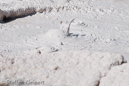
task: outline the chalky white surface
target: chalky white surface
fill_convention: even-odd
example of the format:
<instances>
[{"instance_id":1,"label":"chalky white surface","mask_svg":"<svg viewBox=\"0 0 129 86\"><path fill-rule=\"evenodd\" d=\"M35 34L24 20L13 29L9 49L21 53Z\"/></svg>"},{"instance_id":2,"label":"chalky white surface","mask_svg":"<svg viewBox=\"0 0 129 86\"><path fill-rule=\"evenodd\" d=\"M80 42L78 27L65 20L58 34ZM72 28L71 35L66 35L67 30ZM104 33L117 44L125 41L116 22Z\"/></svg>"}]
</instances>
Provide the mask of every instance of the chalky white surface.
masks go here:
<instances>
[{"instance_id":1,"label":"chalky white surface","mask_svg":"<svg viewBox=\"0 0 129 86\"><path fill-rule=\"evenodd\" d=\"M128 86L129 81L128 74L128 63L122 63L126 61L125 60L129 61L129 11L129 1L127 0L0 0L0 62L0 82L2 83L3 81L20 79L25 80L35 80L44 81L44 86L100 86ZM67 29L70 21L74 19L70 26L70 36L67 36ZM16 18L18 19L11 20L8 18Z\"/></svg>"}]
</instances>

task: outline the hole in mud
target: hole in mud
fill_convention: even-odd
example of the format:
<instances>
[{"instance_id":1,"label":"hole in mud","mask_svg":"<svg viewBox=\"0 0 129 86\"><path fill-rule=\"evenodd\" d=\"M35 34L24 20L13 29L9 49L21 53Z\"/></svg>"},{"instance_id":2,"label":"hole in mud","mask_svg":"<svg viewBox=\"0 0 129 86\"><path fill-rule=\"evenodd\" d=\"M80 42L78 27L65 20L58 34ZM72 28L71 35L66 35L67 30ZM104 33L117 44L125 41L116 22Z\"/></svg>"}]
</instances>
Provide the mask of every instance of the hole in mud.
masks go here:
<instances>
[{"instance_id":1,"label":"hole in mud","mask_svg":"<svg viewBox=\"0 0 129 86\"><path fill-rule=\"evenodd\" d=\"M29 16L32 16L36 14L36 12L32 13L29 14L25 15L24 15L17 17L8 17L4 16L3 19L3 21L0 21L0 23L8 23L17 19L22 18Z\"/></svg>"},{"instance_id":2,"label":"hole in mud","mask_svg":"<svg viewBox=\"0 0 129 86\"><path fill-rule=\"evenodd\" d=\"M58 66L54 68L54 70L58 70L60 68Z\"/></svg>"},{"instance_id":3,"label":"hole in mud","mask_svg":"<svg viewBox=\"0 0 129 86\"><path fill-rule=\"evenodd\" d=\"M3 18L3 23L7 23L16 19L17 18L7 18L5 15Z\"/></svg>"}]
</instances>

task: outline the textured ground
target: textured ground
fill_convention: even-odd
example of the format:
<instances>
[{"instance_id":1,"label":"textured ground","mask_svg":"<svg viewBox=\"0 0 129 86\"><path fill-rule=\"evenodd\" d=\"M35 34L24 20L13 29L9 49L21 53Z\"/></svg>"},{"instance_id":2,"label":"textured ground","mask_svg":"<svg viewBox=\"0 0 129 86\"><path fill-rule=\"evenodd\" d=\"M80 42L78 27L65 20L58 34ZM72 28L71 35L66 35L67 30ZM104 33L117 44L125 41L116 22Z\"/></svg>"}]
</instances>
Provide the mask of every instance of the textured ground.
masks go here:
<instances>
[{"instance_id":1,"label":"textured ground","mask_svg":"<svg viewBox=\"0 0 129 86\"><path fill-rule=\"evenodd\" d=\"M79 51L74 50L60 51L53 53L45 53L41 51L39 54L39 50L35 50L37 51L33 51L31 54L20 57L7 57L1 56L0 58L1 58L0 62L1 66L0 80L4 82L5 81L6 82L7 80L14 81L12 80L25 79L22 81L33 80L40 81L40 80L44 81L44 85L47 86L100 86L98 85L102 82L99 81L104 77L107 76L109 70L117 66L121 65L126 62L122 56L117 54L101 53L98 52L94 53L93 53L86 51L83 50ZM129 70L125 70L126 73ZM104 86L106 85L101 85ZM128 85L123 85L126 86Z\"/></svg>"},{"instance_id":2,"label":"textured ground","mask_svg":"<svg viewBox=\"0 0 129 86\"><path fill-rule=\"evenodd\" d=\"M129 17L128 5L129 1L125 0L89 0L85 1L81 0L46 0L48 1L40 0L6 0L2 1L0 0L0 62L0 83L6 82L7 84L7 80L35 80L44 81L44 86L129 86L128 63L124 63L129 61L129 21L128 23ZM69 36L67 36L67 29L70 23L70 21L74 19L70 26ZM18 86L17 84L14 85Z\"/></svg>"}]
</instances>

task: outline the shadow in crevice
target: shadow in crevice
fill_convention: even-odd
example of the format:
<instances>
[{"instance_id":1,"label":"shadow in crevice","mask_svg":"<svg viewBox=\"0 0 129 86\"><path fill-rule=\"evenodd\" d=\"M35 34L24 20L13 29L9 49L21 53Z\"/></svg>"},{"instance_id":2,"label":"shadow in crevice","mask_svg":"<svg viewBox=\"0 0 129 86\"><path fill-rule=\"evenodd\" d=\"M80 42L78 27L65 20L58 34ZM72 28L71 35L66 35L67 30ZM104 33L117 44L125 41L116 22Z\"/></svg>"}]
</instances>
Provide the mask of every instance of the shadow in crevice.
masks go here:
<instances>
[{"instance_id":1,"label":"shadow in crevice","mask_svg":"<svg viewBox=\"0 0 129 86\"><path fill-rule=\"evenodd\" d=\"M19 18L23 18L28 16L32 16L36 14L36 12L29 14L17 17L11 17L13 18L9 17L8 18L4 16L3 19L3 21L0 21L0 23L4 24L7 23L8 23L15 20Z\"/></svg>"}]
</instances>

